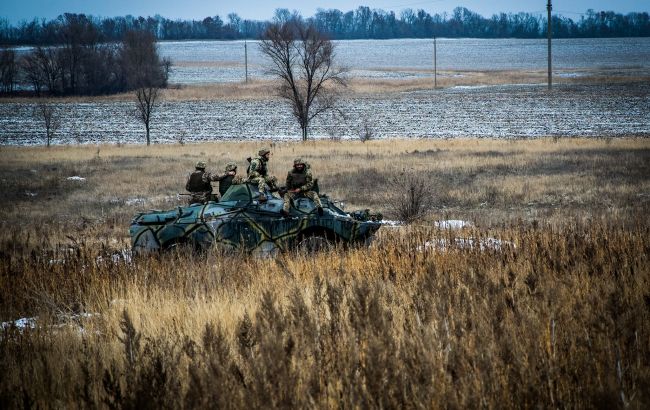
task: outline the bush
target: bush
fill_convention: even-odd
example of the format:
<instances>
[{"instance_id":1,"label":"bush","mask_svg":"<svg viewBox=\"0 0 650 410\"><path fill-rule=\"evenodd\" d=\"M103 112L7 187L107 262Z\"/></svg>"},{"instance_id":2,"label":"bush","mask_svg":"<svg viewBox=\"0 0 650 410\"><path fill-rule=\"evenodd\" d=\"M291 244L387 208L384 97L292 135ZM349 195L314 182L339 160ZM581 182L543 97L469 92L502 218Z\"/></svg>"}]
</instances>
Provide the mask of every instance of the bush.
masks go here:
<instances>
[{"instance_id":1,"label":"bush","mask_svg":"<svg viewBox=\"0 0 650 410\"><path fill-rule=\"evenodd\" d=\"M389 180L389 194L387 208L400 220L409 223L421 218L429 211L433 208L434 194L433 187L430 180L426 175L410 170L403 170Z\"/></svg>"}]
</instances>

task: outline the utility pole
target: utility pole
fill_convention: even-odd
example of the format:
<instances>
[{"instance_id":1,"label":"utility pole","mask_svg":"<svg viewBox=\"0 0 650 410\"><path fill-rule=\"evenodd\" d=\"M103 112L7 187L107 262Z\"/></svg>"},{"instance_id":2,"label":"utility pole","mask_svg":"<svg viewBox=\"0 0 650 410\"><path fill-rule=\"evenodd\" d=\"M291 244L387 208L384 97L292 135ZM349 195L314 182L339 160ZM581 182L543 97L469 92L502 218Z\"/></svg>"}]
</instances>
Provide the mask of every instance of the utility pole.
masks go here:
<instances>
[{"instance_id":1,"label":"utility pole","mask_svg":"<svg viewBox=\"0 0 650 410\"><path fill-rule=\"evenodd\" d=\"M548 0L547 7L547 27L548 49L548 90L552 90L552 63L551 42L552 33L551 20L551 15L552 7L551 0Z\"/></svg>"},{"instance_id":2,"label":"utility pole","mask_svg":"<svg viewBox=\"0 0 650 410\"><path fill-rule=\"evenodd\" d=\"M438 88L437 87L437 48L436 37L434 34L434 89Z\"/></svg>"},{"instance_id":3,"label":"utility pole","mask_svg":"<svg viewBox=\"0 0 650 410\"><path fill-rule=\"evenodd\" d=\"M248 72L247 55L247 42L245 39L245 82L248 83Z\"/></svg>"}]
</instances>

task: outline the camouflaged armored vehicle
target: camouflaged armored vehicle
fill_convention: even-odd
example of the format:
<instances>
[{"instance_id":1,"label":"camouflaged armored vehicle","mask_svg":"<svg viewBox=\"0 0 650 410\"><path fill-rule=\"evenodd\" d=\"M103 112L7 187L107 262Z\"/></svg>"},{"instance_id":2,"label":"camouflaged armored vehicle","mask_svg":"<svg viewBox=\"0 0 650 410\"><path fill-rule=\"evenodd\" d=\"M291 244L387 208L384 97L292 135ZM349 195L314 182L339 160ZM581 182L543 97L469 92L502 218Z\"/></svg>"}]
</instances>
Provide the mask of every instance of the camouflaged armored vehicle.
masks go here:
<instances>
[{"instance_id":1,"label":"camouflaged armored vehicle","mask_svg":"<svg viewBox=\"0 0 650 410\"><path fill-rule=\"evenodd\" d=\"M257 186L250 184L231 185L219 203L196 204L167 211L155 211L137 214L131 223L130 232L133 251L138 254L154 251L161 251L180 246L187 246L193 249L205 250L214 247L226 250L243 249L259 255L272 255L278 252L298 247L315 250L330 246L337 242L345 244L368 243L375 232L379 229L381 216L374 216L365 211L358 211L348 214L339 208L325 196L321 196L324 213L320 217L313 202L309 198L299 197L294 199L288 217L282 215L283 200L274 198L261 202Z\"/></svg>"}]
</instances>

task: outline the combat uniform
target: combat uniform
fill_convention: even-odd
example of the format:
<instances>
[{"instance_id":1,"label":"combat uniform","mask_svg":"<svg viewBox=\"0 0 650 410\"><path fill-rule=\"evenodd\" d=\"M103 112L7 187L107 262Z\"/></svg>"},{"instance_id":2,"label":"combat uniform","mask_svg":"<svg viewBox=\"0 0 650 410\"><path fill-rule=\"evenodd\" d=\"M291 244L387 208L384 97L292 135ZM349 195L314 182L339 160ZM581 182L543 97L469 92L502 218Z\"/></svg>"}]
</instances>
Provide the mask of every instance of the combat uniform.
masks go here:
<instances>
[{"instance_id":1,"label":"combat uniform","mask_svg":"<svg viewBox=\"0 0 650 410\"><path fill-rule=\"evenodd\" d=\"M283 209L284 213L288 213L291 201L294 197L300 194L312 200L318 209L319 214L322 214L322 204L318 194L312 190L314 186L314 180L309 165L304 162L299 158L294 159L294 166L291 171L288 172L286 180L286 187L288 191L284 195L284 204ZM295 166L301 164L303 165L303 170L298 170ZM295 189L299 189L301 190L297 193L291 191Z\"/></svg>"},{"instance_id":2,"label":"combat uniform","mask_svg":"<svg viewBox=\"0 0 650 410\"><path fill-rule=\"evenodd\" d=\"M222 197L232 184L234 179L235 179L236 175L229 175L228 173L232 171L237 171L237 165L233 162L231 162L226 165L225 169L225 173L220 176L218 180L219 182L219 193L221 197Z\"/></svg>"},{"instance_id":3,"label":"combat uniform","mask_svg":"<svg viewBox=\"0 0 650 410\"><path fill-rule=\"evenodd\" d=\"M186 190L191 193L189 204L200 203L204 203L208 201L215 201L219 199L212 193L213 189L211 183L213 181L221 181L228 174L220 175L214 175L205 171L206 163L201 161L196 164L196 170L189 175L186 184Z\"/></svg>"},{"instance_id":4,"label":"combat uniform","mask_svg":"<svg viewBox=\"0 0 650 410\"><path fill-rule=\"evenodd\" d=\"M247 182L258 186L260 193L277 190L277 179L268 175L267 158L264 156L271 151L263 149L258 152L258 156L251 161L248 171L248 175Z\"/></svg>"}]
</instances>

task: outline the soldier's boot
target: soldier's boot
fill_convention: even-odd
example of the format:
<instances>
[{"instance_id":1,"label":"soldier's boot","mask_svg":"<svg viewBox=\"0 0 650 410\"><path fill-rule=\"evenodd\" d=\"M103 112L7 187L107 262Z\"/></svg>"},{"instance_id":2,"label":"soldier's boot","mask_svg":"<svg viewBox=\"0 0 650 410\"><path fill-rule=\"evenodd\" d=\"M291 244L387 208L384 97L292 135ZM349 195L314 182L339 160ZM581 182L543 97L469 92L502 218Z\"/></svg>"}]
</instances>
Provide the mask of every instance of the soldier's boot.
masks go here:
<instances>
[{"instance_id":1,"label":"soldier's boot","mask_svg":"<svg viewBox=\"0 0 650 410\"><path fill-rule=\"evenodd\" d=\"M319 216L323 216L324 215L324 211L322 206L318 206L317 208L317 212Z\"/></svg>"},{"instance_id":2,"label":"soldier's boot","mask_svg":"<svg viewBox=\"0 0 650 410\"><path fill-rule=\"evenodd\" d=\"M282 216L286 218L290 215L288 211L284 209L283 208L280 212Z\"/></svg>"}]
</instances>

